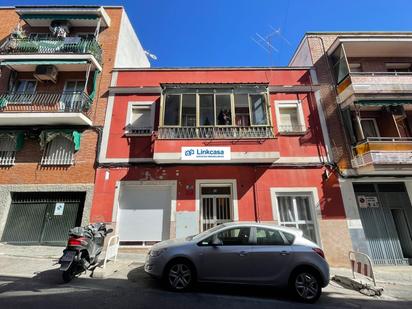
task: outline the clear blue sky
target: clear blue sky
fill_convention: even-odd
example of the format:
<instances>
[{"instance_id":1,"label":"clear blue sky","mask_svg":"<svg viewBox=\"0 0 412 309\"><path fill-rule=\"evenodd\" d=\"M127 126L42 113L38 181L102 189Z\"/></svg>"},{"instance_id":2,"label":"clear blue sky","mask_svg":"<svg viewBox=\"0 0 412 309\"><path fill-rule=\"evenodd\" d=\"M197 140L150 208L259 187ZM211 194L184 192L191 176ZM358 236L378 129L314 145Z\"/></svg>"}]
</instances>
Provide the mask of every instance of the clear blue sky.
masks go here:
<instances>
[{"instance_id":1,"label":"clear blue sky","mask_svg":"<svg viewBox=\"0 0 412 309\"><path fill-rule=\"evenodd\" d=\"M0 0L0 5L81 4L124 5L144 48L157 55L158 61L151 60L152 66L161 67L190 66L249 66L286 65L305 32L310 31L412 31L412 0L353 0L341 1L311 0L159 0L91 1L34 0ZM271 32L271 26L276 29L280 28L282 36L275 35L272 42L277 51L267 52L251 40L258 33L263 36Z\"/></svg>"}]
</instances>

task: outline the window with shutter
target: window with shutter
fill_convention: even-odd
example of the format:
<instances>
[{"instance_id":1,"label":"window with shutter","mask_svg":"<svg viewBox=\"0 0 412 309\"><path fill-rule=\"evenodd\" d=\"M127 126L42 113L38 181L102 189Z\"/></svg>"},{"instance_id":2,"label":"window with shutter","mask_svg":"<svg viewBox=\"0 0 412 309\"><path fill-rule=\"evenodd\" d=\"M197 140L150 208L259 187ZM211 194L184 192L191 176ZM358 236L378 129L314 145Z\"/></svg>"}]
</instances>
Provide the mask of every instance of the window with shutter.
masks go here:
<instances>
[{"instance_id":1,"label":"window with shutter","mask_svg":"<svg viewBox=\"0 0 412 309\"><path fill-rule=\"evenodd\" d=\"M278 129L280 133L302 133L306 131L306 127L304 121L302 106L300 101L276 101L276 106Z\"/></svg>"},{"instance_id":2,"label":"window with shutter","mask_svg":"<svg viewBox=\"0 0 412 309\"><path fill-rule=\"evenodd\" d=\"M126 125L126 134L133 135L149 135L152 133L153 129L152 108L151 104L131 104L129 111L128 123Z\"/></svg>"}]
</instances>

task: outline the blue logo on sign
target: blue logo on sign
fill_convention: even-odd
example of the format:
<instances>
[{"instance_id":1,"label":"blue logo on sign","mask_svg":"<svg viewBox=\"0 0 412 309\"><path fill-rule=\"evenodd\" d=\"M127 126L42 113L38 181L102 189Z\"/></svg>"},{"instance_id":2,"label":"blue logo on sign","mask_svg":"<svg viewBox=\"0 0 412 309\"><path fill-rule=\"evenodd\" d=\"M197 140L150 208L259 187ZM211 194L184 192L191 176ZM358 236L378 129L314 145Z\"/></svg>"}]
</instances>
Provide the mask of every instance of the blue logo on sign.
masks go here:
<instances>
[{"instance_id":1,"label":"blue logo on sign","mask_svg":"<svg viewBox=\"0 0 412 309\"><path fill-rule=\"evenodd\" d=\"M191 156L195 153L193 149L190 149L185 151L185 156Z\"/></svg>"}]
</instances>

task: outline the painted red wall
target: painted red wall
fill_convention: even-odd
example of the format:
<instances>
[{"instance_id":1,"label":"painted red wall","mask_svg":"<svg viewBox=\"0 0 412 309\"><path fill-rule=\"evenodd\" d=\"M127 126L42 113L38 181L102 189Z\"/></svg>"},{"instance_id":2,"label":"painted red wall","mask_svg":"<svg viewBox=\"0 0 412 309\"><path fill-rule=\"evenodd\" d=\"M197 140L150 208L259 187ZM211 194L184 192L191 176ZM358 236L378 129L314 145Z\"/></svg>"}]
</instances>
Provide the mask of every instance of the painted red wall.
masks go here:
<instances>
[{"instance_id":1,"label":"painted red wall","mask_svg":"<svg viewBox=\"0 0 412 309\"><path fill-rule=\"evenodd\" d=\"M333 175L326 181L321 180L324 169L320 167L304 168L278 167L274 168L262 167L256 167L241 165L222 166L218 165L199 166L189 165L180 165L176 166L150 166L114 168L107 169L110 173L109 179L105 180L106 169L102 168L97 170L96 182L93 205L91 216L91 221L112 221L112 214L115 196L116 182L132 180L177 180L177 211L195 211L195 180L200 179L236 179L237 185L239 220L248 221L255 221L254 194L253 185L256 179L256 198L261 221L273 221L270 187L316 187L320 202L320 207L323 218L328 219L345 218L342 200L338 182ZM186 189L189 184L193 189Z\"/></svg>"},{"instance_id":2,"label":"painted red wall","mask_svg":"<svg viewBox=\"0 0 412 309\"><path fill-rule=\"evenodd\" d=\"M211 143L221 146L231 146L233 152L251 151L255 152L266 151L275 152L279 151L281 156L294 157L315 157L319 155L325 155L325 149L315 99L311 93L270 93L270 105L272 118L276 139L240 141L215 140ZM258 83L266 82L272 85L300 85L309 83L308 70L296 70L284 69L282 70L240 70L226 71L222 70L196 71L181 70L177 71L163 71L150 70L118 72L117 87L159 86L163 83ZM181 146L198 146L211 145L210 141L194 140L177 140L171 141L157 140L153 137L128 137L124 135L128 106L129 102L149 101L156 105L155 130L158 124L160 99L159 95L134 94L136 95L115 95L108 146L106 157L111 159L120 158L153 158L153 152L180 152ZM305 135L280 135L277 131L275 100L301 100L307 129Z\"/></svg>"},{"instance_id":3,"label":"painted red wall","mask_svg":"<svg viewBox=\"0 0 412 309\"><path fill-rule=\"evenodd\" d=\"M223 69L214 69L204 70L200 69L194 70L158 70L154 69L133 71L123 71L119 72L116 87L159 86L159 82L164 83L267 83L271 85L293 85L310 84L310 80L309 71L305 69L294 69L290 68L274 69L258 69L254 70L236 69L232 70L221 68Z\"/></svg>"}]
</instances>

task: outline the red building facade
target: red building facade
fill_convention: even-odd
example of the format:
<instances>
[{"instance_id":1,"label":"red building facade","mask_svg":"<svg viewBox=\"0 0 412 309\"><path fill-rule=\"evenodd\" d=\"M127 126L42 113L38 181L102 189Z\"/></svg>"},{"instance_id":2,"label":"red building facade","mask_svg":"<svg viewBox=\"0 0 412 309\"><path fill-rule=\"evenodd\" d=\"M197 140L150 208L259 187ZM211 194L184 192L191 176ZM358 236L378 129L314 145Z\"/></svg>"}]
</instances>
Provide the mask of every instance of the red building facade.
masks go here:
<instances>
[{"instance_id":1,"label":"red building facade","mask_svg":"<svg viewBox=\"0 0 412 309\"><path fill-rule=\"evenodd\" d=\"M187 236L227 221L254 221L274 223L302 229L306 236L323 247L332 265L344 265L347 251L351 248L339 184L335 174L327 168L328 155L324 140L322 121L315 96L316 86L311 83L311 72L305 68L208 68L204 69L146 69L114 71L110 89L104 130L101 145L91 217L91 221L113 222L124 245L140 245L147 246L164 239Z\"/></svg>"}]
</instances>

